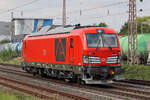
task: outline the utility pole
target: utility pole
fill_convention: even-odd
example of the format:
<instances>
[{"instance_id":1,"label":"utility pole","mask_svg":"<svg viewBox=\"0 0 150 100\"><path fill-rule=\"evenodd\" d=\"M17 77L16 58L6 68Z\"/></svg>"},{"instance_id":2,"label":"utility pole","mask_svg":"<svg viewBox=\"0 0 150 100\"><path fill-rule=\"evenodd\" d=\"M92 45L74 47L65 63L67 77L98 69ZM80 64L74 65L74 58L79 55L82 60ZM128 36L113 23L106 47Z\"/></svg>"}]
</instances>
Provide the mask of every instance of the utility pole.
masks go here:
<instances>
[{"instance_id":1,"label":"utility pole","mask_svg":"<svg viewBox=\"0 0 150 100\"><path fill-rule=\"evenodd\" d=\"M23 9L21 12L21 16L23 19Z\"/></svg>"},{"instance_id":2,"label":"utility pole","mask_svg":"<svg viewBox=\"0 0 150 100\"><path fill-rule=\"evenodd\" d=\"M66 0L63 0L63 9L62 20L62 24L63 26L66 25Z\"/></svg>"},{"instance_id":3,"label":"utility pole","mask_svg":"<svg viewBox=\"0 0 150 100\"><path fill-rule=\"evenodd\" d=\"M137 50L138 46L137 33L137 22L136 7L136 0L129 0L129 14L128 29L128 64L137 64L138 62Z\"/></svg>"},{"instance_id":4,"label":"utility pole","mask_svg":"<svg viewBox=\"0 0 150 100\"><path fill-rule=\"evenodd\" d=\"M13 23L13 12L11 12L11 16L10 29L10 37L12 43L13 37L13 26L14 28Z\"/></svg>"}]
</instances>

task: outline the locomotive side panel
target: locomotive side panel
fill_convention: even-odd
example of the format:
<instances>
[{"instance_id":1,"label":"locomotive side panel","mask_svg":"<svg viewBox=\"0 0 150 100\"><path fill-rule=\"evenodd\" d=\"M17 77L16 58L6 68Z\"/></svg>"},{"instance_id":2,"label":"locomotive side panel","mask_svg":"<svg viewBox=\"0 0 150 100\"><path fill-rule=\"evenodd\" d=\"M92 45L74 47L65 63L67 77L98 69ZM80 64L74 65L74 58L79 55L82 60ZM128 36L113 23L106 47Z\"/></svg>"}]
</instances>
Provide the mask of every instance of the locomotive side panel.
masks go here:
<instances>
[{"instance_id":1,"label":"locomotive side panel","mask_svg":"<svg viewBox=\"0 0 150 100\"><path fill-rule=\"evenodd\" d=\"M44 63L44 62L53 63L54 61L54 56L55 58L54 51L52 48L54 48L54 40L49 38L41 38L33 37L29 37L24 43L24 48L23 52L24 51L23 55L26 55L26 57L25 61L39 62Z\"/></svg>"},{"instance_id":2,"label":"locomotive side panel","mask_svg":"<svg viewBox=\"0 0 150 100\"><path fill-rule=\"evenodd\" d=\"M79 48L79 44L82 44L80 43L79 42L79 37L77 36L70 37L66 36L66 37L64 36L60 38L57 37L53 38L52 37L54 36L43 36L39 37L29 37L24 41L23 48L23 54L26 57L23 56L23 60L26 61L42 63L60 64L77 65L79 64L79 59L82 59L80 58L79 57L79 49L81 49L82 47ZM25 57L26 59L24 59Z\"/></svg>"}]
</instances>

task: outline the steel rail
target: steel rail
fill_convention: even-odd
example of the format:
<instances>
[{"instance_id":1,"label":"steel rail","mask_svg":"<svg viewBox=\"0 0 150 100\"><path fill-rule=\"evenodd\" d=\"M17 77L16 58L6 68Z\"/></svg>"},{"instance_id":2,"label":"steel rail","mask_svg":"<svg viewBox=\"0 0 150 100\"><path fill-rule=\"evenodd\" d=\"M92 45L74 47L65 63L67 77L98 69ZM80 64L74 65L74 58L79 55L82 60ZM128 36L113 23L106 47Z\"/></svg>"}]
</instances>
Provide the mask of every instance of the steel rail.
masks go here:
<instances>
[{"instance_id":1,"label":"steel rail","mask_svg":"<svg viewBox=\"0 0 150 100\"><path fill-rule=\"evenodd\" d=\"M0 80L9 81L10 82L19 84L25 86L35 89L37 89L41 91L45 91L45 92L57 94L65 97L70 98L74 100L91 100L83 97L82 97L70 94L63 92L57 91L52 89L46 88L39 86L34 85L27 83L19 81L4 77L0 76ZM0 84L5 86L8 87L21 91L22 91L29 94L33 94L42 98L45 98L52 99L54 98L38 93L39 92L35 92L25 89L24 89L14 86L7 84L7 81L6 83L0 82Z\"/></svg>"},{"instance_id":2,"label":"steel rail","mask_svg":"<svg viewBox=\"0 0 150 100\"><path fill-rule=\"evenodd\" d=\"M95 90L100 92L104 92L113 94L122 96L126 96L127 97L139 99L150 100L150 97L148 96L144 96L146 95L150 95L150 92L137 90L129 88L123 87L112 85L111 84L112 88L110 89L106 89L97 87L87 86L81 86L74 84L70 84L76 87L88 89ZM36 77L32 77L29 75L25 75L21 73L18 73L14 72L14 70L9 71L5 69L6 70L1 70L0 68L0 71L7 72L5 73L10 73L18 75L21 75L27 77L34 78ZM69 85L68 83L64 82L61 81L61 82L57 80L56 82L59 83L63 84L67 85L65 84ZM42 78L39 79L41 80L50 81L50 79ZM142 94L144 95L141 95Z\"/></svg>"}]
</instances>

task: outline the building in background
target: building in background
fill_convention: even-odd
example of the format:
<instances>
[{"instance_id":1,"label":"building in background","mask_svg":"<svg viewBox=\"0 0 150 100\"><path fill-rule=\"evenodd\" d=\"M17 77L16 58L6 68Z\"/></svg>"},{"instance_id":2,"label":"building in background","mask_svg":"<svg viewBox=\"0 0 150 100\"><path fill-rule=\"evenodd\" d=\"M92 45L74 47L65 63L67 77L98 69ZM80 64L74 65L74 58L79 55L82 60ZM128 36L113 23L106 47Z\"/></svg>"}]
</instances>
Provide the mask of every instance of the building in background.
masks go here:
<instances>
[{"instance_id":1,"label":"building in background","mask_svg":"<svg viewBox=\"0 0 150 100\"><path fill-rule=\"evenodd\" d=\"M12 42L16 42L21 41L24 37L25 35L38 32L42 27L48 26L52 26L53 24L53 19L39 18L13 18L12 20L11 29L12 33L11 31L11 36Z\"/></svg>"},{"instance_id":2,"label":"building in background","mask_svg":"<svg viewBox=\"0 0 150 100\"><path fill-rule=\"evenodd\" d=\"M12 49L12 50L17 52L17 54L21 56L22 52L22 41L27 34L32 34L30 33L34 34L35 32L35 34L42 31L42 33L46 33L44 31L48 29L53 25L53 21L52 19L38 18L13 18L10 24L10 22L0 22L0 40L11 40L11 43L6 43L0 44L0 52L5 51L3 50L8 50L8 48Z\"/></svg>"}]
</instances>

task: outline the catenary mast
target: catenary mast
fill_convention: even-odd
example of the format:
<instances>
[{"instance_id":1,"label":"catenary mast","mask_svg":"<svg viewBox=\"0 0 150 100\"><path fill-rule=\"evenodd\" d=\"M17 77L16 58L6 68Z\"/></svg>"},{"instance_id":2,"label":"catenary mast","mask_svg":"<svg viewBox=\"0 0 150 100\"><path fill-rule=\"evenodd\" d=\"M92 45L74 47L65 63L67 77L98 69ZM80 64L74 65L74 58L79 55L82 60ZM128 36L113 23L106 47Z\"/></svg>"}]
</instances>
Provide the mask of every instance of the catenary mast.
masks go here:
<instances>
[{"instance_id":1,"label":"catenary mast","mask_svg":"<svg viewBox=\"0 0 150 100\"><path fill-rule=\"evenodd\" d=\"M128 63L130 64L134 64L138 63L137 48L138 48L137 33L137 22L136 7L136 0L129 0L129 14L128 29Z\"/></svg>"},{"instance_id":2,"label":"catenary mast","mask_svg":"<svg viewBox=\"0 0 150 100\"><path fill-rule=\"evenodd\" d=\"M66 25L66 0L63 0L63 8L62 21L62 25Z\"/></svg>"}]
</instances>

